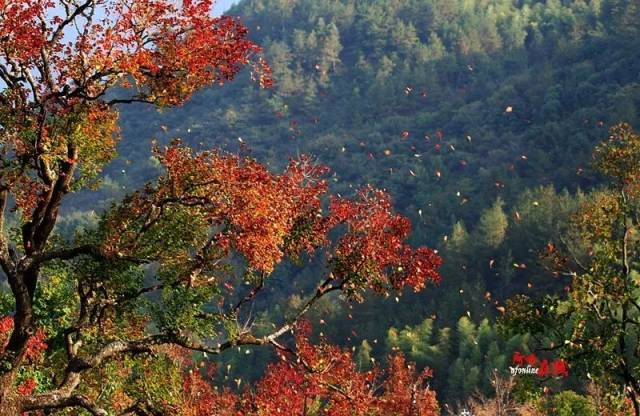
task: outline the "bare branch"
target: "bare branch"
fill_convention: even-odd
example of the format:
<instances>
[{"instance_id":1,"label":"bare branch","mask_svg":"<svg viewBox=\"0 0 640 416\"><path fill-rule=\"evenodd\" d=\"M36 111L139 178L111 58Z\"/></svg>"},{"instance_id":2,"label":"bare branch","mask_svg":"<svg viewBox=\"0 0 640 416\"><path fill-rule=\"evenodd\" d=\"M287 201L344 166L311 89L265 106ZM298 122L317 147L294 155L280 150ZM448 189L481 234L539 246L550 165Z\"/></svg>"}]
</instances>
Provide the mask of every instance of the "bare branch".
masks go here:
<instances>
[{"instance_id":1,"label":"bare branch","mask_svg":"<svg viewBox=\"0 0 640 416\"><path fill-rule=\"evenodd\" d=\"M233 313L235 313L246 303L252 301L259 292L264 288L265 278L264 274L261 274L260 279L257 285L244 297L236 304L232 310Z\"/></svg>"},{"instance_id":2,"label":"bare branch","mask_svg":"<svg viewBox=\"0 0 640 416\"><path fill-rule=\"evenodd\" d=\"M94 0L87 0L79 6L70 14L68 14L69 10L68 8L67 11L68 17L63 21L60 24L53 33L50 42L49 40L50 46L54 44L61 38L64 33L65 28L75 20L79 16L83 14L85 10L92 6L93 6Z\"/></svg>"},{"instance_id":3,"label":"bare branch","mask_svg":"<svg viewBox=\"0 0 640 416\"><path fill-rule=\"evenodd\" d=\"M319 285L314 295L308 299L304 305L295 315L279 328L267 335L261 337L257 337L247 332L242 332L235 338L218 344L214 347L210 347L206 345L195 343L185 338L174 335L169 338L170 342L188 349L214 355L220 354L224 351L230 348L245 345L264 345L273 344L276 340L288 332L292 331L298 322L311 308L319 299L334 291L343 290L344 282L334 286L334 278L328 277L324 282Z\"/></svg>"},{"instance_id":4,"label":"bare branch","mask_svg":"<svg viewBox=\"0 0 640 416\"><path fill-rule=\"evenodd\" d=\"M108 256L98 247L94 245L83 245L74 248L57 250L46 252L42 254L34 256L31 260L30 268L34 268L53 260L70 260L82 256L88 256L98 260L116 260L129 262L139 264L146 264L150 262L150 260L128 256L120 256L112 257Z\"/></svg>"}]
</instances>

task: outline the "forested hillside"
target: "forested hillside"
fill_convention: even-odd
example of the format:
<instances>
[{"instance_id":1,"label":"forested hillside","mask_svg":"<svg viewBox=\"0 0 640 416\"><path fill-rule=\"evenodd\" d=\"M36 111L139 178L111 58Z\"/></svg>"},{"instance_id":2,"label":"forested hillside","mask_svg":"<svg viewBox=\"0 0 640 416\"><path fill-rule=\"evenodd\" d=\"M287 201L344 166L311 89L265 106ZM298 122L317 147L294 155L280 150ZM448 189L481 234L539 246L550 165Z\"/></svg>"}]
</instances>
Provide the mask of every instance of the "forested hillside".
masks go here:
<instances>
[{"instance_id":1,"label":"forested hillside","mask_svg":"<svg viewBox=\"0 0 640 416\"><path fill-rule=\"evenodd\" d=\"M437 247L444 258L442 285L424 294L405 293L401 302L393 296L353 306L347 312L350 325L341 325L336 309L348 307L327 301L311 320L316 332L357 351L362 360L382 360L393 348L404 350L410 359L435 368L434 383L443 402L464 400L477 389L489 394L492 366L506 366L511 353L527 341L527 334L502 338L492 322L504 312L505 300L521 292L537 300L550 293L563 292L569 277L551 273L541 257L552 241L568 239L570 217L591 191L604 182L591 166L593 147L608 136L610 127L621 120L640 128L640 3L634 0L322 0L243 0L227 13L241 17L273 69L275 88L266 91L242 80L221 88L202 91L181 108L159 111L141 106L120 109L124 140L119 146L120 157L106 169L107 177L98 192L76 194L58 227L65 235L97 221L96 212L158 174L159 168L150 151L153 141L164 143L177 138L196 148L217 146L249 155L279 171L293 155L308 154L329 167L332 191L348 196L365 183L388 190L399 209L414 222L412 241ZM243 352L218 368L227 381L257 378L264 357ZM304 268L289 264L281 266L291 278L277 284L297 288L296 276L313 274L325 265L316 263ZM275 290L269 295L285 308L301 303L295 296L284 298ZM407 325L417 325L425 338L412 339ZM467 339L477 339L481 345L475 349L463 347ZM445 340L431 334L448 334Z\"/></svg>"}]
</instances>

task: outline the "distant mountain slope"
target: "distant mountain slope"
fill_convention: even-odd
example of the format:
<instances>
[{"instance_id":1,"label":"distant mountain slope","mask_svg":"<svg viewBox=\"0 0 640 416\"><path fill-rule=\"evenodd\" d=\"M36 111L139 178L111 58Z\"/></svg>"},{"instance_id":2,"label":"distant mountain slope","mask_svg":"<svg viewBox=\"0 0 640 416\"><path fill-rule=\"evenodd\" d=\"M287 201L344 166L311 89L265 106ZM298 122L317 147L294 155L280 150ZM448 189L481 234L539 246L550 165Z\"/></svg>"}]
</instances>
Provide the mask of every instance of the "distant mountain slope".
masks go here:
<instances>
[{"instance_id":1,"label":"distant mountain slope","mask_svg":"<svg viewBox=\"0 0 640 416\"><path fill-rule=\"evenodd\" d=\"M367 182L391 189L400 205L417 219L418 208L426 222L424 231L433 236L442 235L457 218L473 224L498 195L511 203L525 187L548 183L572 189L593 183L587 167L592 144L606 135L606 126L621 119L637 125L640 100L640 49L633 17L640 7L633 1L577 1L445 0L377 1L245 0L229 12L240 15L264 47L278 82L274 91L262 92L241 79L226 88L204 92L184 108L158 115L123 109L126 140L121 149L128 158L141 162L137 155L148 155L148 139L152 134L164 139L178 136L191 143L224 146L235 151L240 136L257 157L278 165L297 152L312 153L335 170L338 190ZM138 179L148 166L144 164L132 168L134 179ZM166 124L167 134L157 128Z\"/></svg>"}]
</instances>

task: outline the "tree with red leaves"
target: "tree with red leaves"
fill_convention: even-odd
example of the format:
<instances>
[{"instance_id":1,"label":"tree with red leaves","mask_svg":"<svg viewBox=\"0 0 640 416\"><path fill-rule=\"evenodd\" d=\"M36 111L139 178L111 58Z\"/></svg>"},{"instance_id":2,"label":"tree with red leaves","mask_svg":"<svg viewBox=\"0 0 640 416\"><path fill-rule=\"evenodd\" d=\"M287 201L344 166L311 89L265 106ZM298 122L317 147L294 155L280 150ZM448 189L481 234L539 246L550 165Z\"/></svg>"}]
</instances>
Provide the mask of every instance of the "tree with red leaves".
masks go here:
<instances>
[{"instance_id":1,"label":"tree with red leaves","mask_svg":"<svg viewBox=\"0 0 640 416\"><path fill-rule=\"evenodd\" d=\"M358 374L348 354L327 345L315 347L298 337L297 350L286 353L281 341L319 300L331 293L344 293L346 300L359 300L367 291L386 292L410 286L419 291L438 278L439 257L427 247L414 250L404 243L411 229L406 218L394 213L386 193L366 187L353 200L327 196L326 169L305 156L292 161L282 174L274 174L253 159L216 151L196 152L178 142L153 150L165 172L153 182L105 211L97 228L78 233L72 242L58 237L55 227L63 201L69 193L95 185L103 166L113 158L119 137L117 105L136 102L159 106L176 106L186 102L196 90L230 81L243 67L251 66L253 78L264 88L271 84L268 66L259 58L259 48L247 38L247 29L235 18L210 16L212 0L0 0L0 221L0 266L9 284L11 309L3 311L0 332L0 416L62 412L75 407L94 415L159 414L142 409L169 409L180 404L179 394L170 391L183 380L166 376L175 365L173 350L198 351L213 355L241 345L269 345L299 361L276 364L255 391L265 400L270 378L283 372L310 387L302 387L311 402L337 415L368 407L382 414L430 414L436 403L418 376L399 357L391 360L391 372L380 395L372 384L378 373ZM315 255L325 256L326 271L298 310L285 312L270 331L253 325L258 296L265 291L282 261ZM255 406L271 409L272 404L254 399Z\"/></svg>"},{"instance_id":2,"label":"tree with red leaves","mask_svg":"<svg viewBox=\"0 0 640 416\"><path fill-rule=\"evenodd\" d=\"M276 416L303 415L361 416L376 415L415 416L434 416L440 414L434 391L429 388L427 381L432 374L427 368L418 374L414 363L407 363L402 355L390 356L386 374L378 367L363 372L358 370L351 353L323 342L319 345L311 345L307 339L308 330L303 328L296 331L296 350L280 350L280 362L270 365L265 375L253 389L246 389L240 395L228 390L218 391L205 381L201 372L191 372L184 377L184 383L178 404L169 409L171 413L193 416L213 416L270 415Z\"/></svg>"}]
</instances>

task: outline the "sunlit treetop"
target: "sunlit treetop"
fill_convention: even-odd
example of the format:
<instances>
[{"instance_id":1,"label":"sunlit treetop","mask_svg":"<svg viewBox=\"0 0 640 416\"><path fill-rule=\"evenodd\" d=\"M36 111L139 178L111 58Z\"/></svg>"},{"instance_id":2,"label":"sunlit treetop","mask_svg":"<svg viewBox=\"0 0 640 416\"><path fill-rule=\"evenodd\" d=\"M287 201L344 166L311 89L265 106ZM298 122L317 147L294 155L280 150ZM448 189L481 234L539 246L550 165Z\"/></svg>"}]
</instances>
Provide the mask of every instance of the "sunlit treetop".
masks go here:
<instances>
[{"instance_id":1,"label":"sunlit treetop","mask_svg":"<svg viewBox=\"0 0 640 416\"><path fill-rule=\"evenodd\" d=\"M1 0L0 41L3 65L0 74L9 88L28 93L30 101L53 109L86 100L91 101L101 98L118 81L135 84L137 91L130 99L173 105L183 103L198 88L232 79L243 66L247 64L260 49L247 38L247 29L236 19L228 16L211 17L212 0L27 0L18 2ZM259 81L265 85L271 83L267 73L258 72Z\"/></svg>"},{"instance_id":2,"label":"sunlit treetop","mask_svg":"<svg viewBox=\"0 0 640 416\"><path fill-rule=\"evenodd\" d=\"M167 240L154 240L154 231L167 228L166 219L177 209L188 209L192 224L200 224L205 228L213 226L216 231L213 236L205 236L209 241L202 242L203 246L214 246L222 250L215 253L224 257L231 249L235 249L246 258L250 267L261 272L270 273L285 255L293 256L312 251L326 241L327 226L321 212L321 198L328 190L322 175L328 170L314 163L307 157L291 161L287 169L280 175L273 174L255 160L216 151L195 152L177 142L163 149L156 149L155 155L167 171L156 184L128 197L123 205L109 215L105 228L104 251L120 255L146 256L175 263L189 252L176 253L182 244L164 244ZM187 247L195 242L189 240Z\"/></svg>"},{"instance_id":3,"label":"sunlit treetop","mask_svg":"<svg viewBox=\"0 0 640 416\"><path fill-rule=\"evenodd\" d=\"M142 102L162 106L182 105L197 89L230 81L244 66L251 66L254 79L264 88L271 84L269 68L259 56L260 49L248 39L248 31L235 17L211 17L212 1L208 0L54 0L36 0L14 1L0 0L0 83L3 87L0 97L0 133L1 187L12 188L20 210L26 219L43 214L36 208L46 202L47 192L55 186L64 190L88 185L104 165L113 157L119 136L115 106L119 103Z\"/></svg>"},{"instance_id":4,"label":"sunlit treetop","mask_svg":"<svg viewBox=\"0 0 640 416\"><path fill-rule=\"evenodd\" d=\"M285 257L294 259L322 248L327 255L331 272L327 285L344 291L355 299L363 289L372 289L382 293L409 286L418 291L430 283L438 283L441 259L434 251L425 247L415 250L405 243L412 226L407 218L394 212L389 194L366 186L354 198L330 197L328 209L323 208L323 199L329 196L325 176L328 169L305 156L291 160L284 172L277 176L253 159L213 151L195 152L178 141L162 149L156 148L155 155L167 171L156 183L130 196L108 215L104 224L103 251L115 257L139 257L174 265L191 258L190 247L202 247L201 256L217 256L218 261L233 252L242 255L252 270L269 275ZM175 220L179 210L187 210L191 224L201 224L202 229L214 228L214 235L181 233L180 240L168 245L166 230L178 226L169 222ZM333 230L340 231L336 238L330 238ZM156 234L164 231L160 240Z\"/></svg>"},{"instance_id":5,"label":"sunlit treetop","mask_svg":"<svg viewBox=\"0 0 640 416\"><path fill-rule=\"evenodd\" d=\"M598 145L594 152L594 165L601 172L617 181L619 185L626 187L628 191L638 191L638 185L640 185L640 137L628 124L620 123L611 128L609 138Z\"/></svg>"}]
</instances>

